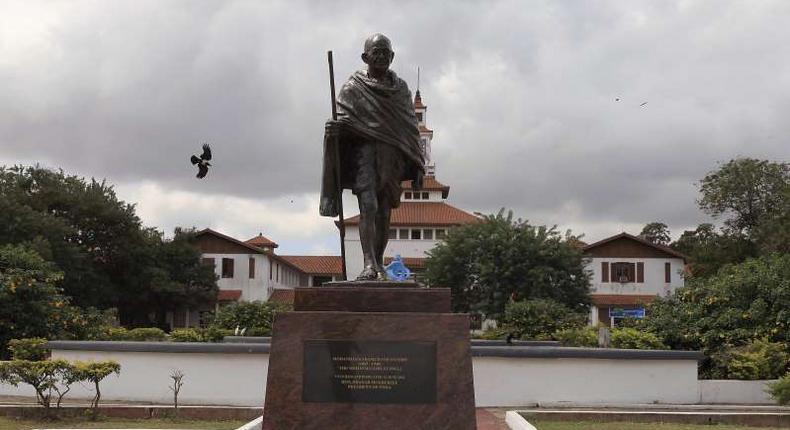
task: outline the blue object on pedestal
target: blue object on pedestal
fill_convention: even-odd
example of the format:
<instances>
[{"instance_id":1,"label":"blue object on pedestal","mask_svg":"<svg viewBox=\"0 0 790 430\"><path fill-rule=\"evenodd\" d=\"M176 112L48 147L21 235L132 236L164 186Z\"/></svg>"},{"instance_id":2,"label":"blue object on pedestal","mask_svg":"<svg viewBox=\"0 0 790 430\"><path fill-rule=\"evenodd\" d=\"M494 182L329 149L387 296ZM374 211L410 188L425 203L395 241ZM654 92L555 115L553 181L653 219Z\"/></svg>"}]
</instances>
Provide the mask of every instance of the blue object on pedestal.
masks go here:
<instances>
[{"instance_id":1,"label":"blue object on pedestal","mask_svg":"<svg viewBox=\"0 0 790 430\"><path fill-rule=\"evenodd\" d=\"M385 267L386 272L387 276L390 280L400 281L404 281L411 275L411 271L404 265L399 254L395 256L395 257L391 263Z\"/></svg>"}]
</instances>

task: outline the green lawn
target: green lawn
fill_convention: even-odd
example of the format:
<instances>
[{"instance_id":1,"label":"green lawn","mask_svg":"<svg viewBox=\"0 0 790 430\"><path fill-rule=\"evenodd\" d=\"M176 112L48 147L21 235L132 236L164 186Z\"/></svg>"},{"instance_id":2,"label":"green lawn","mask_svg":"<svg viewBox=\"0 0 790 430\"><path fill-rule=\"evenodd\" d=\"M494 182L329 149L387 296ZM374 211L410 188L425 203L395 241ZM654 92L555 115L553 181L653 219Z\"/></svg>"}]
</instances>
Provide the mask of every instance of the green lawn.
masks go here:
<instances>
[{"instance_id":1,"label":"green lawn","mask_svg":"<svg viewBox=\"0 0 790 430\"><path fill-rule=\"evenodd\" d=\"M529 422L539 430L780 430L782 429L771 427L746 427L738 425L702 425L680 424L643 423L621 422L574 422L552 421L541 421L528 418Z\"/></svg>"},{"instance_id":2,"label":"green lawn","mask_svg":"<svg viewBox=\"0 0 790 430\"><path fill-rule=\"evenodd\" d=\"M110 418L93 421L81 419L65 419L54 421L36 421L16 419L8 417L0 417L0 430L21 430L53 428L124 428L199 429L226 430L236 429L247 422L245 421L208 421L165 419L114 419Z\"/></svg>"}]
</instances>

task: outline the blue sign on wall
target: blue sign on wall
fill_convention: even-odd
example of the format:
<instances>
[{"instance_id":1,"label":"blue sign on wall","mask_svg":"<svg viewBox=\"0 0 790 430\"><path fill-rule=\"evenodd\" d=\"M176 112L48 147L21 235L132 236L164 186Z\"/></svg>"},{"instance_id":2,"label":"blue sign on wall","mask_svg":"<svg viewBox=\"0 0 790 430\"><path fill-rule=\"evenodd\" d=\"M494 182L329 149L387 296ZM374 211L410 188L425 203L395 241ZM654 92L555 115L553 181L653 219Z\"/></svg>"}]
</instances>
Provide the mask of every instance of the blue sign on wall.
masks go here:
<instances>
[{"instance_id":1,"label":"blue sign on wall","mask_svg":"<svg viewBox=\"0 0 790 430\"><path fill-rule=\"evenodd\" d=\"M645 308L628 309L614 308L609 310L609 316L612 318L625 318L627 317L640 319L645 317Z\"/></svg>"}]
</instances>

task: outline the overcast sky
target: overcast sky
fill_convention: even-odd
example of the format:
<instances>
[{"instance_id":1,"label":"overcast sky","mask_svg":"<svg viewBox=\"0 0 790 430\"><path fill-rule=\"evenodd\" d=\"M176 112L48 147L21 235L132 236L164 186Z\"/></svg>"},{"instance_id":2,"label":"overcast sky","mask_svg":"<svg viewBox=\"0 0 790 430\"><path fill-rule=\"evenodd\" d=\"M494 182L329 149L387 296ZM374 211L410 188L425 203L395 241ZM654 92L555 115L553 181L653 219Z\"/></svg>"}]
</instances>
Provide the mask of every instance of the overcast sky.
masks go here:
<instances>
[{"instance_id":1,"label":"overcast sky","mask_svg":"<svg viewBox=\"0 0 790 430\"><path fill-rule=\"evenodd\" d=\"M449 203L468 211L491 213L505 206L530 222L570 228L590 242L625 230L636 234L646 222L667 222L675 235L708 219L696 206L697 181L721 162L740 156L789 161L790 155L790 0L700 1L330 1L62 1L0 0L0 164L37 163L87 177L107 178L125 201L134 202L144 223L170 232L176 226L210 227L243 240L260 232L279 243L282 254L340 253L332 220L317 215L323 125L330 113L326 50L334 50L337 85L362 65L359 57L365 37L376 31L390 36L396 55L392 68L414 88L420 66L422 99L428 106L427 125L434 130L433 155L439 180L451 186ZM214 150L213 166L206 180L197 180L188 159L207 140ZM355 201L348 199L346 213L356 213Z\"/></svg>"}]
</instances>

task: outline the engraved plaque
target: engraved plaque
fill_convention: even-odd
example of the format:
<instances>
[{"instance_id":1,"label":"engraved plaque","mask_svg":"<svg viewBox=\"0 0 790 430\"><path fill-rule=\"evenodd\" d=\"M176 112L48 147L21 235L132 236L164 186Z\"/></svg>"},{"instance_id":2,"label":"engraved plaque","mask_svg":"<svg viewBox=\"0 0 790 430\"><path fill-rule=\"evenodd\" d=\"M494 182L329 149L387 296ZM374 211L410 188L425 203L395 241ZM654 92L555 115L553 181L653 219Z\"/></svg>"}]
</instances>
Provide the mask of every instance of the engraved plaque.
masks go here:
<instances>
[{"instance_id":1,"label":"engraved plaque","mask_svg":"<svg viewBox=\"0 0 790 430\"><path fill-rule=\"evenodd\" d=\"M437 381L436 362L436 341L360 341L338 340L306 340L304 344L304 364L302 398L304 402L375 403L418 404L436 403Z\"/></svg>"}]
</instances>

